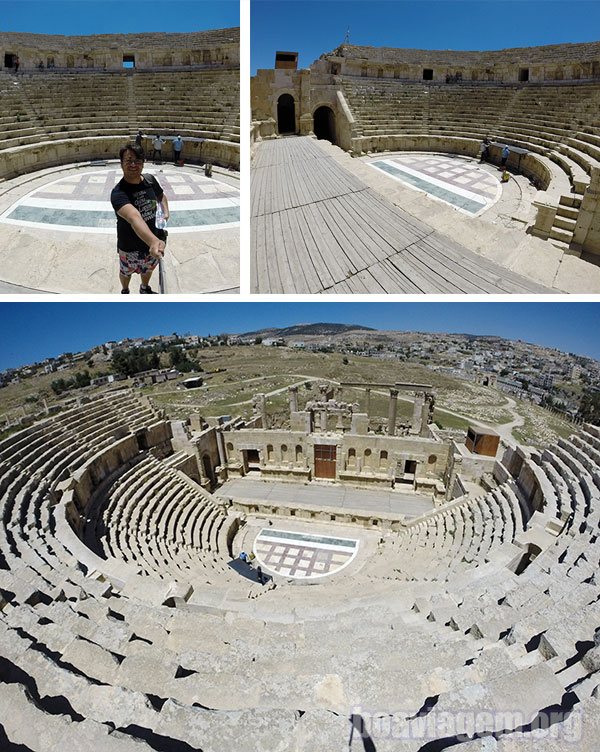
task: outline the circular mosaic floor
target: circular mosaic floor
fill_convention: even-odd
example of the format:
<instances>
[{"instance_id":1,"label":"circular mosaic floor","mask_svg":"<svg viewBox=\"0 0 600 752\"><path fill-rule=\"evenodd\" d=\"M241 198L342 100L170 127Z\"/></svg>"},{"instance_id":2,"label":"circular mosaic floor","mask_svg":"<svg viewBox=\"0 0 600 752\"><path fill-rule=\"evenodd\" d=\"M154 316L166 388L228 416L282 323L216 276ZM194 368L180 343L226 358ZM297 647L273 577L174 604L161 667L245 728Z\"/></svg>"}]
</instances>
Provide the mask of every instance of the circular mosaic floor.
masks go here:
<instances>
[{"instance_id":1,"label":"circular mosaic floor","mask_svg":"<svg viewBox=\"0 0 600 752\"><path fill-rule=\"evenodd\" d=\"M444 202L462 213L472 217L481 215L500 199L502 192L501 183L496 176L473 161L450 156L407 152L401 154L370 160L368 164L413 189L425 192L433 198Z\"/></svg>"},{"instance_id":2,"label":"circular mosaic floor","mask_svg":"<svg viewBox=\"0 0 600 752\"><path fill-rule=\"evenodd\" d=\"M289 531L268 527L261 530L256 537L254 544L254 553L258 562L264 570L282 576L297 579L318 579L338 573L352 562L358 553L359 540L350 538L311 534L294 531Z\"/></svg>"},{"instance_id":3,"label":"circular mosaic floor","mask_svg":"<svg viewBox=\"0 0 600 752\"><path fill-rule=\"evenodd\" d=\"M7 284L48 292L119 292L118 261L116 250L116 218L110 203L110 192L123 175L118 164L90 165L50 171L9 182L0 196L0 280ZM239 233L240 203L238 181L230 175L215 173L208 179L199 168L149 165L146 172L155 175L168 197L170 206L169 239L164 262L168 293L233 292L239 287Z\"/></svg>"}]
</instances>

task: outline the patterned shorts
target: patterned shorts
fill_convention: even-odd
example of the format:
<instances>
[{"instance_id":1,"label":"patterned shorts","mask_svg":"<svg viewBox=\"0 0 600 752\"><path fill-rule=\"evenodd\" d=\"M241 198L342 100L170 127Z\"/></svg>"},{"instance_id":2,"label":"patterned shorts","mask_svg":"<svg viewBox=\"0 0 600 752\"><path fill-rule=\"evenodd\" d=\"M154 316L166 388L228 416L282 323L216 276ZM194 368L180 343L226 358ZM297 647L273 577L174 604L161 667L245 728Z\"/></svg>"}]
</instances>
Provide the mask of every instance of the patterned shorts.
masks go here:
<instances>
[{"instance_id":1,"label":"patterned shorts","mask_svg":"<svg viewBox=\"0 0 600 752\"><path fill-rule=\"evenodd\" d=\"M142 258L135 252L130 253L119 250L119 269L121 275L128 277L134 274L145 274L153 271L158 264L158 259L148 254Z\"/></svg>"}]
</instances>

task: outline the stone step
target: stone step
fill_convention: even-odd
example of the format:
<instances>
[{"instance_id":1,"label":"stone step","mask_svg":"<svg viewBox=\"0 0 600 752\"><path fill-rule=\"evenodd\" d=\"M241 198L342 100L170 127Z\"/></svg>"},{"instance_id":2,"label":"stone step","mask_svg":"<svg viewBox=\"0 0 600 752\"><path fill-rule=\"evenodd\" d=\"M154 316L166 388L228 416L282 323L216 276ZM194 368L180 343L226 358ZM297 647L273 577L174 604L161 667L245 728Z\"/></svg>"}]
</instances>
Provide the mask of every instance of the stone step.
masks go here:
<instances>
[{"instance_id":1,"label":"stone step","mask_svg":"<svg viewBox=\"0 0 600 752\"><path fill-rule=\"evenodd\" d=\"M554 227L553 227L549 234L550 238L554 240L559 241L568 245L572 242L573 235L572 231L569 231Z\"/></svg>"},{"instance_id":2,"label":"stone step","mask_svg":"<svg viewBox=\"0 0 600 752\"><path fill-rule=\"evenodd\" d=\"M567 231L572 235L575 229L576 223L576 218L567 217L558 214L558 211L554 221L554 228Z\"/></svg>"}]
</instances>

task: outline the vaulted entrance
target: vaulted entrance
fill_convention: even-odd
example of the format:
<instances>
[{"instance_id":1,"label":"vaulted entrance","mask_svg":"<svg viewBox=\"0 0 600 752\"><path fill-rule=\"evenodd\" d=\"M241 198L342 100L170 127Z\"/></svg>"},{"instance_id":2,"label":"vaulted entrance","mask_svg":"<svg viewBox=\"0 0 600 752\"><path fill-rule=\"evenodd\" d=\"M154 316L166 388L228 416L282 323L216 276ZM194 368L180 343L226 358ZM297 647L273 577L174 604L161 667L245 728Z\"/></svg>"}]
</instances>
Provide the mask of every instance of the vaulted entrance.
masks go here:
<instances>
[{"instance_id":1,"label":"vaulted entrance","mask_svg":"<svg viewBox=\"0 0 600 752\"><path fill-rule=\"evenodd\" d=\"M336 445L314 445L314 457L315 477L322 478L335 479L336 475Z\"/></svg>"},{"instance_id":2,"label":"vaulted entrance","mask_svg":"<svg viewBox=\"0 0 600 752\"><path fill-rule=\"evenodd\" d=\"M277 109L277 115L278 131L280 135L294 133L296 132L295 113L295 102L293 97L289 94L283 94L278 98Z\"/></svg>"},{"instance_id":3,"label":"vaulted entrance","mask_svg":"<svg viewBox=\"0 0 600 752\"><path fill-rule=\"evenodd\" d=\"M246 472L260 472L260 460L259 451L256 449L248 449L243 451L244 465Z\"/></svg>"},{"instance_id":4,"label":"vaulted entrance","mask_svg":"<svg viewBox=\"0 0 600 752\"><path fill-rule=\"evenodd\" d=\"M313 117L314 120L313 127L314 132L317 138L327 140L334 144L336 143L335 132L335 116L333 110L327 106L321 106L315 110Z\"/></svg>"}]
</instances>

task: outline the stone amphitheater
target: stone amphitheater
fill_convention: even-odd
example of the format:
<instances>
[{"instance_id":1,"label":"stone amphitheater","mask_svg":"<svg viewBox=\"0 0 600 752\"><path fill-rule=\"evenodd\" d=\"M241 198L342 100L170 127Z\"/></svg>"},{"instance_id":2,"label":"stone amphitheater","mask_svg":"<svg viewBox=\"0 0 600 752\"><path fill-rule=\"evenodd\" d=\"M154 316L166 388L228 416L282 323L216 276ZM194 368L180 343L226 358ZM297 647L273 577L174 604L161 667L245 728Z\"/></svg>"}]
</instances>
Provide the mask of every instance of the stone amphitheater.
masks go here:
<instances>
[{"instance_id":1,"label":"stone amphitheater","mask_svg":"<svg viewBox=\"0 0 600 752\"><path fill-rule=\"evenodd\" d=\"M119 148L142 130L146 152L152 153L152 138L160 134L166 141L162 154L165 162L173 162L171 142L176 135L183 136L185 167L152 167L148 162L146 169L164 180L173 207L171 230L180 252L167 260L172 292L215 292L239 287L239 28L176 34L151 33L70 37L8 32L0 32L0 95L4 107L0 119L0 222L3 226L3 240L0 246L3 270L1 276L10 291L82 292L117 291L114 255L115 218L109 203L110 188L121 176L118 161ZM198 165L214 165L213 178L205 177ZM82 270L73 280L73 267ZM198 257L204 273L197 271Z\"/></svg>"},{"instance_id":2,"label":"stone amphitheater","mask_svg":"<svg viewBox=\"0 0 600 752\"><path fill-rule=\"evenodd\" d=\"M263 292L516 292L600 292L600 42L478 52L438 51L366 47L345 44L323 55L307 69L296 70L297 53L277 53L275 70L259 70L252 80L253 204L253 289ZM511 180L501 184L497 168L505 144L511 149L508 164ZM491 143L488 163L478 165L480 145L487 136Z\"/></svg>"},{"instance_id":3,"label":"stone amphitheater","mask_svg":"<svg viewBox=\"0 0 600 752\"><path fill-rule=\"evenodd\" d=\"M428 752L432 750L598 752L600 698L599 562L600 428L585 424L574 436L541 450L504 443L486 456L470 454L466 445L428 432L422 404L415 411L416 424L397 437L391 410L388 436L369 434L362 415L355 415L349 432L329 431L327 419L291 433L265 428L261 415L245 424L237 418L208 426L197 416L186 423L169 421L146 399L122 389L80 399L0 442L0 691L2 695L0 746L4 751L131 750L227 752L242 747L259 752L358 750ZM336 475L350 474L353 494L373 495L370 485L390 485L391 474L374 470L369 458L379 451L379 462L414 462L407 473L434 481L427 512L385 513L339 509L340 483L318 484L316 443L340 444ZM279 566L264 566L265 585L255 581L255 566L238 561L239 551L276 551L277 537L318 549L312 560L325 576L299 579ZM266 490L265 477L305 481L278 485L329 497L329 507L233 499L227 490L230 476L240 484L252 471ZM433 473L428 456L455 456L453 477L445 476L445 462ZM351 540L354 556L329 572L325 570ZM478 484L461 480L468 468L481 474ZM314 405L317 416L340 405Z\"/></svg>"}]
</instances>

